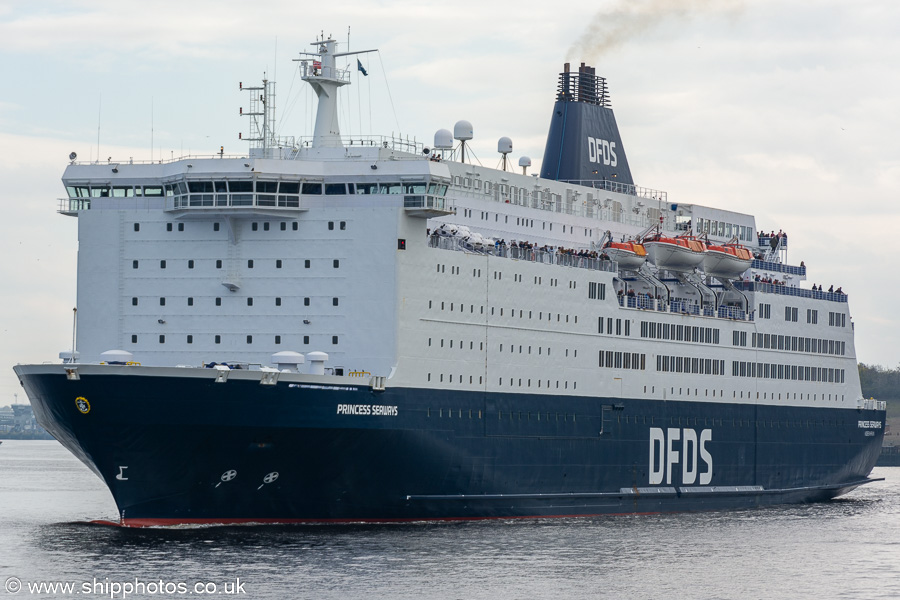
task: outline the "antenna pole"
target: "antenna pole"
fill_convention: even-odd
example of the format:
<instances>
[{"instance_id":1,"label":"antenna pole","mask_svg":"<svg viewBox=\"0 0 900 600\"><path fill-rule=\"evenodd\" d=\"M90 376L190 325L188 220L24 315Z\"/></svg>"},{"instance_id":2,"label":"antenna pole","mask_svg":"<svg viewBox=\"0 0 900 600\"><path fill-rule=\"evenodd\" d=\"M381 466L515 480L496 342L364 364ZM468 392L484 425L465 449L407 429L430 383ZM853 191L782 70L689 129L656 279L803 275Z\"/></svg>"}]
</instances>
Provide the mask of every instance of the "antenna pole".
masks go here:
<instances>
[{"instance_id":1,"label":"antenna pole","mask_svg":"<svg viewBox=\"0 0 900 600\"><path fill-rule=\"evenodd\" d=\"M98 149L97 162L98 164L100 161L100 128L101 120L102 98L102 92L100 92L98 102L98 120L97 145Z\"/></svg>"},{"instance_id":2,"label":"antenna pole","mask_svg":"<svg viewBox=\"0 0 900 600\"><path fill-rule=\"evenodd\" d=\"M73 307L73 326L72 343L72 347L71 362L75 363L75 347L76 349L75 343L76 339L77 307Z\"/></svg>"}]
</instances>

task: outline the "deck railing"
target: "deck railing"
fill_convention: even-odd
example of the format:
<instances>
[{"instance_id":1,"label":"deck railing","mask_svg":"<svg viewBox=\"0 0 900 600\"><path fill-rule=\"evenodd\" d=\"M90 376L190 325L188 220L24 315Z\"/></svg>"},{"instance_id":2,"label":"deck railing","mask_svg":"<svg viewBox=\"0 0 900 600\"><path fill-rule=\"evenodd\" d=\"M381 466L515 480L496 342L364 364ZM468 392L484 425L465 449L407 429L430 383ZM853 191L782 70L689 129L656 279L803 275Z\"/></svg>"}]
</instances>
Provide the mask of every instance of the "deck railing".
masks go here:
<instances>
[{"instance_id":1,"label":"deck railing","mask_svg":"<svg viewBox=\"0 0 900 600\"><path fill-rule=\"evenodd\" d=\"M822 292L782 285L777 285L766 283L752 281L750 282L735 282L734 284L737 289L744 291L758 292L817 299L829 301L846 303L849 300L847 294L834 292Z\"/></svg>"},{"instance_id":2,"label":"deck railing","mask_svg":"<svg viewBox=\"0 0 900 600\"><path fill-rule=\"evenodd\" d=\"M618 269L617 262L603 258L573 254L566 251L553 251L509 245L483 244L473 244L460 238L432 235L428 239L429 247L447 250L462 251L475 254L553 265L589 269L616 273Z\"/></svg>"}]
</instances>

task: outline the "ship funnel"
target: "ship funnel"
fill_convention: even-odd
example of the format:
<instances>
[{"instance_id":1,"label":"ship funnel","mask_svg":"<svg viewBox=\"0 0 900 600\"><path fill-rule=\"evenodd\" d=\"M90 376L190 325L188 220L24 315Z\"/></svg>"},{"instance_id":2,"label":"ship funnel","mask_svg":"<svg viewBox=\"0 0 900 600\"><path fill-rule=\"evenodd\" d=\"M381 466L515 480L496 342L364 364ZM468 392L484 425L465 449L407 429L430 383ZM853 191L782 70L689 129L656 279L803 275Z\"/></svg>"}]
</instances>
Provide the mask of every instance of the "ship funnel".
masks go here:
<instances>
[{"instance_id":1,"label":"ship funnel","mask_svg":"<svg viewBox=\"0 0 900 600\"><path fill-rule=\"evenodd\" d=\"M582 63L577 73L571 73L567 62L559 78L557 96L541 168L541 178L568 181L609 181L611 190L617 190L616 184L633 185L632 177L611 105L605 78L596 76L594 68Z\"/></svg>"}]
</instances>

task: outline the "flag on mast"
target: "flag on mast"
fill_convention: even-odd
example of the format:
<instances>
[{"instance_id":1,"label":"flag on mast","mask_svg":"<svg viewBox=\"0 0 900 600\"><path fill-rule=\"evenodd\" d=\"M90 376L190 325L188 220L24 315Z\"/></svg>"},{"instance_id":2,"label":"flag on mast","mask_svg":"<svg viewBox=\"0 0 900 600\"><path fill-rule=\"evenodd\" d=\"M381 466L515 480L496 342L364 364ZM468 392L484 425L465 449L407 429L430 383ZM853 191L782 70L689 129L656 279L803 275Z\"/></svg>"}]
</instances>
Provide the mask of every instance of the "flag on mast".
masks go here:
<instances>
[{"instance_id":1,"label":"flag on mast","mask_svg":"<svg viewBox=\"0 0 900 600\"><path fill-rule=\"evenodd\" d=\"M360 60L358 59L357 58L358 67L358 71L359 71L365 76L369 75L368 74L366 70L362 65Z\"/></svg>"}]
</instances>

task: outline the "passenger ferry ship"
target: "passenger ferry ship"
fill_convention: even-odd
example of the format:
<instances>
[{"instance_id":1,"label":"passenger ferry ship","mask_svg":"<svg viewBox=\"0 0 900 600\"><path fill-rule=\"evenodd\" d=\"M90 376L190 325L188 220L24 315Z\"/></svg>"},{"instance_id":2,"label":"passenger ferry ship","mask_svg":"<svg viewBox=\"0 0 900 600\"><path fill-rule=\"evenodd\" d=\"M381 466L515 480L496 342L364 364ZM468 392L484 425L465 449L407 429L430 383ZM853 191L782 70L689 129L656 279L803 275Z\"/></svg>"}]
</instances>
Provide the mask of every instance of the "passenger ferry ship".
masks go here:
<instances>
[{"instance_id":1,"label":"passenger ferry ship","mask_svg":"<svg viewBox=\"0 0 900 600\"><path fill-rule=\"evenodd\" d=\"M271 81L250 89L251 149L247 156L192 157L156 162L69 163L59 213L79 218L77 350L61 353L62 363L14 367L43 426L106 482L126 526L190 523L358 521L535 517L714 509L830 499L866 483L883 443L884 403L861 398L847 295L805 289L806 267L785 264L787 237L759 237L753 215L670 200L666 193L634 184L604 79L587 66L561 72L540 176L528 174L529 158L520 159L521 174L505 168L512 142L502 137L503 170L485 168L465 160L472 127L465 120L436 134L433 148L395 139L341 137L335 96L352 74L337 63L354 55L324 38L298 61L302 77L317 92L318 107L313 138L285 142L272 135Z\"/></svg>"}]
</instances>

